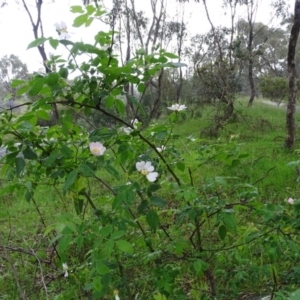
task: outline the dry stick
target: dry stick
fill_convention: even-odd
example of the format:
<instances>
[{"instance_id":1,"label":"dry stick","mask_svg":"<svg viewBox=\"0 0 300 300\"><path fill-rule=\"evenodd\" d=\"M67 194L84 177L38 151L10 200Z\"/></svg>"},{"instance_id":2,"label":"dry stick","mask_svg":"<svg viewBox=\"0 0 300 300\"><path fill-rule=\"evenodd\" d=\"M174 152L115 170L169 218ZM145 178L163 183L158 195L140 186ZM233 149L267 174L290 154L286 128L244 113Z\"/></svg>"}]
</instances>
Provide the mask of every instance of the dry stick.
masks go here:
<instances>
[{"instance_id":1,"label":"dry stick","mask_svg":"<svg viewBox=\"0 0 300 300\"><path fill-rule=\"evenodd\" d=\"M270 168L265 175L261 178L257 180L253 183L251 184L254 185L261 181L267 177L268 177L268 176L270 172L271 171L277 167L275 166L271 168Z\"/></svg>"},{"instance_id":2,"label":"dry stick","mask_svg":"<svg viewBox=\"0 0 300 300\"><path fill-rule=\"evenodd\" d=\"M3 249L7 251L8 250L18 252L24 253L29 255L33 255L34 254L30 251L22 248L7 246L8 245L0 245L0 249ZM51 261L43 259L44 258L38 257L39 261L40 261L47 264L51 263ZM33 256L37 257L36 255Z\"/></svg>"},{"instance_id":3,"label":"dry stick","mask_svg":"<svg viewBox=\"0 0 300 300\"><path fill-rule=\"evenodd\" d=\"M46 283L45 283L43 271L39 257L38 257L35 252L31 247L32 254L34 255L38 262L41 274L41 276L42 280L41 278L45 291L46 299L48 300L49 298L47 287ZM25 243L27 242L25 241L24 241Z\"/></svg>"},{"instance_id":4,"label":"dry stick","mask_svg":"<svg viewBox=\"0 0 300 300\"><path fill-rule=\"evenodd\" d=\"M25 300L26 300L25 296L22 290L19 280L18 275L10 256L6 248L4 246L4 250L5 256L10 265L12 271L17 287L19 293L20 299Z\"/></svg>"},{"instance_id":5,"label":"dry stick","mask_svg":"<svg viewBox=\"0 0 300 300\"><path fill-rule=\"evenodd\" d=\"M34 197L32 197L32 200L38 213L42 223L44 226L46 230L47 226L42 215L40 210L39 209L39 208L36 203L34 199ZM53 244L53 249L56 254L59 259L60 257L60 256L58 252L55 244Z\"/></svg>"},{"instance_id":6,"label":"dry stick","mask_svg":"<svg viewBox=\"0 0 300 300\"><path fill-rule=\"evenodd\" d=\"M38 206L37 205L35 199L34 201L34 197L32 197L32 201L34 204L36 210L39 216L41 221L45 228L47 227L47 226L42 215L41 211L40 211Z\"/></svg>"},{"instance_id":7,"label":"dry stick","mask_svg":"<svg viewBox=\"0 0 300 300\"><path fill-rule=\"evenodd\" d=\"M96 129L96 126L91 123L86 117L81 114L77 112L72 108L70 108L72 112L78 116L79 117L86 121L92 128Z\"/></svg>"},{"instance_id":8,"label":"dry stick","mask_svg":"<svg viewBox=\"0 0 300 300\"><path fill-rule=\"evenodd\" d=\"M246 242L241 243L232 245L233 246L225 247L225 246L219 249L204 249L201 251L211 252L215 252L211 255L213 256L216 253L221 251L225 251L242 246L249 244L255 240L257 240L262 237L265 236L274 231L278 229L277 228L273 228L268 231L262 234L257 237L250 240Z\"/></svg>"}]
</instances>

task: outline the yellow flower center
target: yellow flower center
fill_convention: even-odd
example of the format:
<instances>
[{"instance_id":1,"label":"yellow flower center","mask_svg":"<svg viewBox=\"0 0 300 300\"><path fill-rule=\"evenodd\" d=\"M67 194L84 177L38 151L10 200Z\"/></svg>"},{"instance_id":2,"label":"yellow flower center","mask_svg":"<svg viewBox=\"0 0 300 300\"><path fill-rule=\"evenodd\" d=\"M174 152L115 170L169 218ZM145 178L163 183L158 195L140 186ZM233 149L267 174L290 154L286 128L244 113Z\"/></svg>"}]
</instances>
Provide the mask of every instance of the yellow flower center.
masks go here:
<instances>
[{"instance_id":1,"label":"yellow flower center","mask_svg":"<svg viewBox=\"0 0 300 300\"><path fill-rule=\"evenodd\" d=\"M100 154L100 149L98 148L92 148L91 151L93 154Z\"/></svg>"},{"instance_id":2,"label":"yellow flower center","mask_svg":"<svg viewBox=\"0 0 300 300\"><path fill-rule=\"evenodd\" d=\"M148 171L144 169L142 170L141 171L142 176L143 175L147 175L148 173Z\"/></svg>"}]
</instances>

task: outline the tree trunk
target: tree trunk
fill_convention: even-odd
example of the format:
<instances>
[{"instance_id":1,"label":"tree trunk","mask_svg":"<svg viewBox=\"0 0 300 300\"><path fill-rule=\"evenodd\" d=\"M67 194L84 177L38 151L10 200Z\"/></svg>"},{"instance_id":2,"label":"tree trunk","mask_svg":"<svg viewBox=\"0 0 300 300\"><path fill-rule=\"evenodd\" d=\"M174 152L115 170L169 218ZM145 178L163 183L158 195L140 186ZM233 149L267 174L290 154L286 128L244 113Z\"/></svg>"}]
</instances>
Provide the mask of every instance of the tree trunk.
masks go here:
<instances>
[{"instance_id":1,"label":"tree trunk","mask_svg":"<svg viewBox=\"0 0 300 300\"><path fill-rule=\"evenodd\" d=\"M253 2L251 2L251 12L248 11L248 17L249 31L248 50L249 59L248 62L249 63L248 68L248 75L250 87L251 92L250 97L248 104L248 107L251 107L253 103L255 95L255 85L253 77L253 55L252 51L253 37L254 39L253 32L253 12L252 5L253 7Z\"/></svg>"},{"instance_id":2,"label":"tree trunk","mask_svg":"<svg viewBox=\"0 0 300 300\"><path fill-rule=\"evenodd\" d=\"M248 75L250 87L251 92L250 97L248 104L248 107L251 107L253 103L255 96L256 92L255 94L255 85L253 77L253 59L251 59L253 58L249 59L249 71Z\"/></svg>"},{"instance_id":3,"label":"tree trunk","mask_svg":"<svg viewBox=\"0 0 300 300\"><path fill-rule=\"evenodd\" d=\"M286 121L287 133L286 137L285 144L287 148L293 148L295 141L295 115L297 95L297 74L295 62L295 51L299 34L300 26L300 0L295 0L295 4L294 17L293 25L291 31L288 48L288 55L287 59L288 63L289 85L289 96L286 115Z\"/></svg>"},{"instance_id":4,"label":"tree trunk","mask_svg":"<svg viewBox=\"0 0 300 300\"><path fill-rule=\"evenodd\" d=\"M39 38L39 34L38 32L40 29L41 33L42 38L44 36L43 32L42 19L41 15L42 9L43 0L37 0L36 2L37 16L36 24L33 20L33 18L28 8L27 4L25 0L22 0L23 4L24 7L29 17L32 26L35 39ZM42 45L38 46L38 50L42 59L45 70L46 73L50 73L51 71L47 65L48 58L47 57L43 43ZM51 118L55 125L56 123L57 125L59 118L59 111L55 102L51 104L52 108L52 116Z\"/></svg>"}]
</instances>

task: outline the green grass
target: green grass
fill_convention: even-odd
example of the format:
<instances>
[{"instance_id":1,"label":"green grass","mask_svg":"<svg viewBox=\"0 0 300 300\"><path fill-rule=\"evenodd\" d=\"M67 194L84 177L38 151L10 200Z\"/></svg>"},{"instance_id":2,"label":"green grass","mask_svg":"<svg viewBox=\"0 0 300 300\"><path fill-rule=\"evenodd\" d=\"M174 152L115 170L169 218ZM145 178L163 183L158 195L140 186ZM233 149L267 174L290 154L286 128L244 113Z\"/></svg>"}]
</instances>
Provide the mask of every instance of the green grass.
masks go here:
<instances>
[{"instance_id":1,"label":"green grass","mask_svg":"<svg viewBox=\"0 0 300 300\"><path fill-rule=\"evenodd\" d=\"M217 177L224 178L232 183L219 190L233 202L240 200L236 194L230 196L237 181L247 183L257 188L259 192L259 200L263 203L283 204L286 199L290 197L296 198L300 191L295 168L286 166L289 162L298 160L299 156L293 151L289 151L284 147L285 131L285 109L274 107L255 101L252 108L248 109L245 99L237 100L233 117L220 131L220 137L207 136L208 129L213 121L213 109L205 107L198 108L194 114L201 117L193 118L188 114L174 127L174 134L179 134L181 138L169 141L172 145L184 153L186 166L193 171L194 180L197 185L207 185L211 179ZM49 238L43 236L44 229L43 222L47 225L53 223L55 215L59 212L74 211L72 200L60 194L52 187L41 185L34 196L35 203L24 201L24 195L16 193L1 198L0 223L0 299L18 299L19 295L13 270L18 274L18 279L21 286L32 299L45 299L40 274L40 267L34 255L49 261L44 271L53 277L53 283L49 283L49 293L51 300L60 289L62 282L61 271L53 258L55 250L49 246ZM256 248L260 245L256 244L247 249L241 246L237 251L228 252L227 261L220 255L218 263L227 271L228 281L237 279L232 279L227 268L228 263L236 264L246 279L240 278L239 284L245 287L245 291L250 292L253 287L246 288L248 283L252 280L246 268L251 259L261 261L260 269L251 269L251 274L257 273L257 277L268 279L272 274L272 268L275 264L270 255L266 255ZM287 262L279 263L278 271L293 267L294 262L292 258ZM207 196L222 185L221 180L212 186L212 190L206 190ZM208 147L215 147L215 155L206 156L205 152ZM94 196L98 197L97 204L106 205L101 202L102 194L93 189ZM104 179L113 184L118 182L112 177L105 174ZM190 178L186 172L181 174L184 181L188 182ZM13 247L14 251L5 251L2 245ZM21 249L31 251L32 255L25 254ZM239 161L232 162L238 155L242 155ZM300 120L300 114L296 113L297 124ZM173 201L169 195L164 195L167 200ZM223 149L228 152L225 161ZM300 146L298 138L296 148ZM242 231L246 231L248 224ZM264 293L264 286L260 289ZM197 140L192 141L191 136ZM197 158L202 155L202 160Z\"/></svg>"},{"instance_id":2,"label":"green grass","mask_svg":"<svg viewBox=\"0 0 300 300\"><path fill-rule=\"evenodd\" d=\"M209 127L212 121L210 108L203 108L201 119L189 119L176 126L175 132L185 137L192 135L196 138L200 144L214 143L217 141L222 144L228 144L233 138L238 145L240 153L245 153L249 155L240 166L233 168L228 167L220 169L218 165L212 169L210 164L206 170L207 175L214 175L218 174L222 176L228 175L241 176L249 183L256 183L262 194L267 197L271 196L283 199L290 196L296 197L299 191L299 186L297 182L297 174L294 167L287 167L288 162L299 160L299 156L292 150L288 150L284 147L284 143L286 134L285 127L285 117L286 109L261 103L262 99L256 100L251 108L247 108L247 101L241 99L236 101L235 111L233 117L220 132L219 138L203 137L203 132L207 132L205 129ZM296 113L296 123L300 123L300 114ZM295 149L300 148L299 137L296 141ZM176 145L182 147L186 140Z\"/></svg>"}]
</instances>

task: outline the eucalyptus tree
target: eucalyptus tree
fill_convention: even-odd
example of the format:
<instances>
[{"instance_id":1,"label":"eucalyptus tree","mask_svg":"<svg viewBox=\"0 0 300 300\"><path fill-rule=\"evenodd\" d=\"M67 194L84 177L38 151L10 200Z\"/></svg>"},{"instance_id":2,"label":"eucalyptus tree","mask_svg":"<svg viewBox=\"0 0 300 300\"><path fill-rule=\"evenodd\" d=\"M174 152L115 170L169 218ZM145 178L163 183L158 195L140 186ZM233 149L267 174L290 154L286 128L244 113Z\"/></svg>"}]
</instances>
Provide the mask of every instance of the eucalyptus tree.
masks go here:
<instances>
[{"instance_id":1,"label":"eucalyptus tree","mask_svg":"<svg viewBox=\"0 0 300 300\"><path fill-rule=\"evenodd\" d=\"M294 146L296 133L295 118L296 105L297 97L297 74L295 58L296 47L298 40L300 29L300 0L295 0L294 13L294 17L293 24L291 30L288 48L288 54L287 58L288 62L289 86L289 97L286 115L286 121L287 133L286 137L285 142L286 147L291 148Z\"/></svg>"},{"instance_id":2,"label":"eucalyptus tree","mask_svg":"<svg viewBox=\"0 0 300 300\"><path fill-rule=\"evenodd\" d=\"M46 74L52 72L47 63L48 63L48 59L43 41L45 41L46 40L44 36L43 25L42 10L43 6L43 0L36 0L34 1L35 5L33 6L30 5L26 2L29 0L21 0L23 6L27 14L31 24L33 32L34 39L40 41L38 46L37 47L39 53L41 57L45 70ZM59 118L59 111L56 104L54 102L52 105L52 119L54 123L57 123Z\"/></svg>"},{"instance_id":3,"label":"eucalyptus tree","mask_svg":"<svg viewBox=\"0 0 300 300\"><path fill-rule=\"evenodd\" d=\"M220 102L219 107L222 111L218 110L211 131L211 135L217 135L219 129L225 125L232 115L234 110L234 101L236 89L232 87L232 79L235 78L236 70L236 60L234 56L234 51L233 42L236 29L235 26L236 10L239 2L236 0L228 0L224 2L225 6L229 7L230 11L231 25L229 28L223 27L215 27L211 19L206 0L202 0L204 7L207 19L211 27L211 30L206 39L207 48L206 59L211 59L211 64L210 71L213 71L219 78L217 98ZM207 75L207 69L205 65L203 70L202 59L196 65L196 72L203 80Z\"/></svg>"},{"instance_id":4,"label":"eucalyptus tree","mask_svg":"<svg viewBox=\"0 0 300 300\"><path fill-rule=\"evenodd\" d=\"M5 56L1 58L0 63L0 84L2 97L3 96L7 94L10 94L10 99L14 100L16 97L16 89L10 84L12 84L12 80L16 79L21 80L25 80L29 79L28 68L27 70L27 65L22 62L18 57L12 54L9 56Z\"/></svg>"},{"instance_id":5,"label":"eucalyptus tree","mask_svg":"<svg viewBox=\"0 0 300 300\"><path fill-rule=\"evenodd\" d=\"M179 15L180 20L174 21L168 21L166 24L166 39L172 40L176 40L175 52L176 50L178 58L179 63L180 63L184 54L184 44L186 40L188 33L187 27L184 20L184 7L182 7L181 13L180 17ZM175 103L179 103L181 98L183 82L183 75L182 68L172 70L176 73L179 73L176 82L177 90L175 99Z\"/></svg>"}]
</instances>

